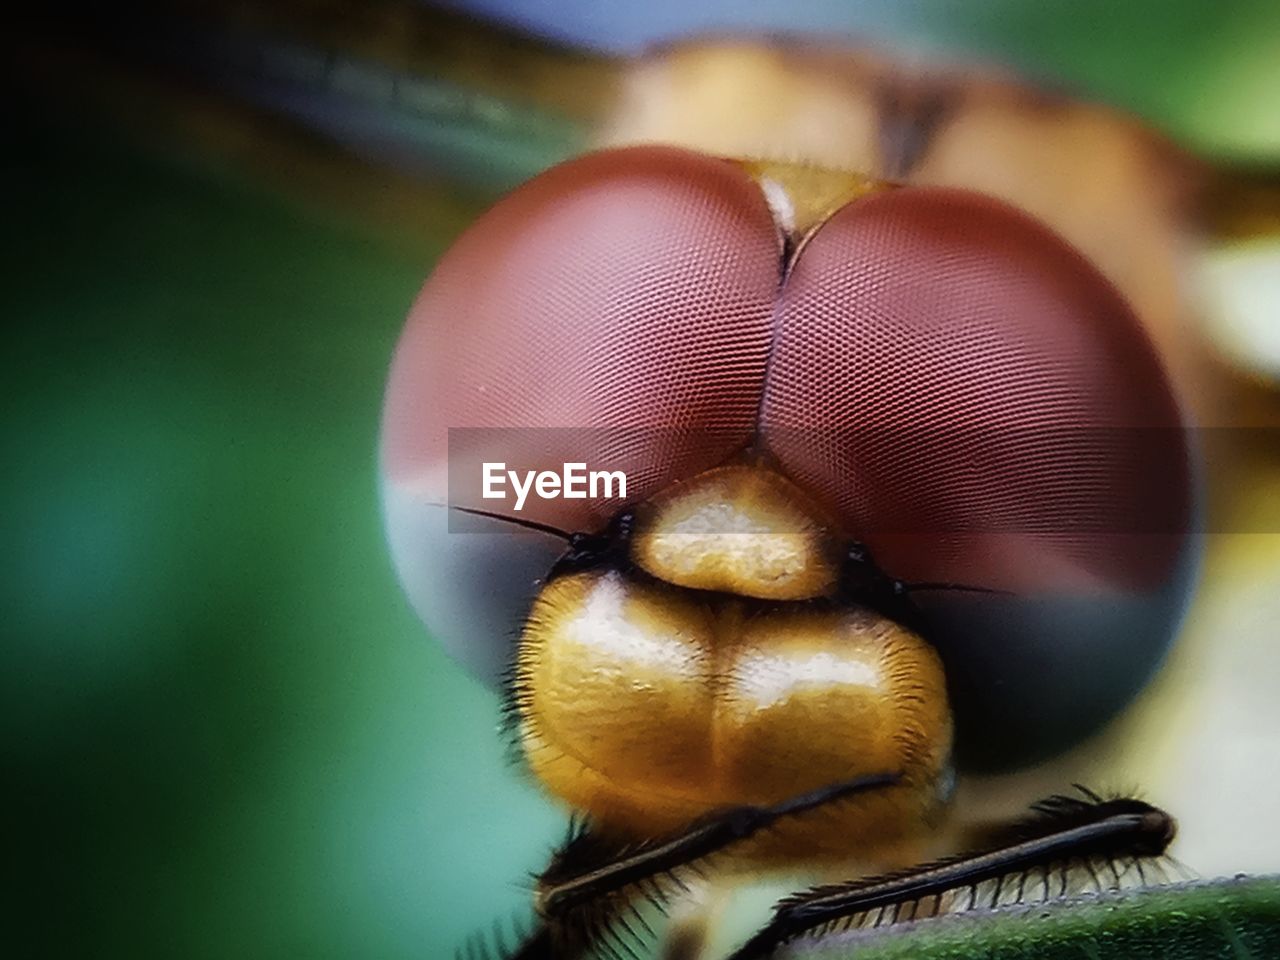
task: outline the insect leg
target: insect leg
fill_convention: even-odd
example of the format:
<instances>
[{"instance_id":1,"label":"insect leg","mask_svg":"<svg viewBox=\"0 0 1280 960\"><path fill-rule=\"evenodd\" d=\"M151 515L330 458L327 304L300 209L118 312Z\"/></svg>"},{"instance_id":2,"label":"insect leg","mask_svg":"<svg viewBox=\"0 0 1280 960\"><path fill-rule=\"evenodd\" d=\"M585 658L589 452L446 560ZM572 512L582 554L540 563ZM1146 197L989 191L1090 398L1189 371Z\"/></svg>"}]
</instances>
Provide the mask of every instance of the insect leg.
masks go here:
<instances>
[{"instance_id":1,"label":"insect leg","mask_svg":"<svg viewBox=\"0 0 1280 960\"><path fill-rule=\"evenodd\" d=\"M893 874L812 888L779 901L770 922L733 954L731 960L759 960L770 956L777 947L838 921L872 909L893 907L895 917L901 904L966 888L970 890L969 907L975 907L978 884L1038 868L1044 875L1046 896L1049 900L1049 872L1055 863L1067 871L1070 860L1094 855L1108 858L1161 856L1173 838L1174 823L1167 813L1140 801L1127 799L1078 801L1059 796L1036 805L1034 816L1014 823L986 847Z\"/></svg>"},{"instance_id":2,"label":"insect leg","mask_svg":"<svg viewBox=\"0 0 1280 960\"><path fill-rule=\"evenodd\" d=\"M546 917L556 917L581 906L691 864L732 844L758 834L784 817L798 815L852 796L894 785L899 778L892 774L877 774L829 785L771 806L742 806L714 812L676 834L632 845L607 858L577 858L571 841L541 878L538 898L540 911Z\"/></svg>"},{"instance_id":3,"label":"insect leg","mask_svg":"<svg viewBox=\"0 0 1280 960\"><path fill-rule=\"evenodd\" d=\"M651 934L636 907L639 900L647 900L661 910L672 897L690 892L679 872L697 868L697 861L766 830L783 817L793 816L864 793L892 786L900 780L897 774L876 774L828 785L770 806L744 806L715 811L673 835L639 842L623 842L586 827L576 830L555 855L538 880L535 903L538 916L537 927L506 960L569 960L602 950L621 957L633 954L628 943L637 939L629 921L633 919Z\"/></svg>"}]
</instances>

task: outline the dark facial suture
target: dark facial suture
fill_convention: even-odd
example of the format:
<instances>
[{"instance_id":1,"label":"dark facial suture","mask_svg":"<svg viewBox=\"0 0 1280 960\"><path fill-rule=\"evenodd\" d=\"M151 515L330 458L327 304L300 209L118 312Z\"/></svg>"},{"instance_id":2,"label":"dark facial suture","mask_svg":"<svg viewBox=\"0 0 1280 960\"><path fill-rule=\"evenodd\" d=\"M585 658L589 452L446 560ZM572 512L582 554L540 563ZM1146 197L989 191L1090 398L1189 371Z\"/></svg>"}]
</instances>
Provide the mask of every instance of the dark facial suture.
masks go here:
<instances>
[{"instance_id":1,"label":"dark facial suture","mask_svg":"<svg viewBox=\"0 0 1280 960\"><path fill-rule=\"evenodd\" d=\"M889 180L904 180L925 155L935 135L953 114L959 100L959 91L952 85L932 81L926 77L906 77L890 76L883 79L875 91L878 125L877 145L879 149L882 175Z\"/></svg>"}]
</instances>

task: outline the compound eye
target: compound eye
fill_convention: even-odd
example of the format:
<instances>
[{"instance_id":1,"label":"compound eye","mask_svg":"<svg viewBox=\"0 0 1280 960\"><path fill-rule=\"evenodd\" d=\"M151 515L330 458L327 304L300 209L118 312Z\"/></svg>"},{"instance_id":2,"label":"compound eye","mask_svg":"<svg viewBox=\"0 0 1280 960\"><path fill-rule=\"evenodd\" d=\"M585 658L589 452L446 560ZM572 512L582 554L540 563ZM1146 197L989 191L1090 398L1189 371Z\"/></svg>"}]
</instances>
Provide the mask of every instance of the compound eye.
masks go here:
<instances>
[{"instance_id":1,"label":"compound eye","mask_svg":"<svg viewBox=\"0 0 1280 960\"><path fill-rule=\"evenodd\" d=\"M866 198L843 209L817 232L801 253L783 290L778 335L762 408L761 434L788 474L829 507L892 575L907 581L952 583L1012 592L1010 596L919 593L952 683L961 753L992 765L1059 748L1109 717L1129 700L1160 661L1181 612L1192 562L1192 472L1186 432L1162 367L1130 307L1092 266L1046 227L1000 202L959 190L905 189Z\"/></svg>"},{"instance_id":2,"label":"compound eye","mask_svg":"<svg viewBox=\"0 0 1280 960\"><path fill-rule=\"evenodd\" d=\"M626 474L628 502L720 463L750 438L763 382L772 307L780 272L779 241L765 201L750 179L734 165L680 150L637 148L588 155L550 170L502 200L470 228L439 263L413 308L396 354L383 412L382 469L387 530L402 582L421 615L453 652L487 678L500 672L535 585L563 545L552 538L535 550L530 536L514 535L452 533L437 504L453 503L576 531L596 530L620 507L620 498L531 500L516 512L513 496L498 500L483 498L483 463L500 462L520 475L579 462Z\"/></svg>"}]
</instances>

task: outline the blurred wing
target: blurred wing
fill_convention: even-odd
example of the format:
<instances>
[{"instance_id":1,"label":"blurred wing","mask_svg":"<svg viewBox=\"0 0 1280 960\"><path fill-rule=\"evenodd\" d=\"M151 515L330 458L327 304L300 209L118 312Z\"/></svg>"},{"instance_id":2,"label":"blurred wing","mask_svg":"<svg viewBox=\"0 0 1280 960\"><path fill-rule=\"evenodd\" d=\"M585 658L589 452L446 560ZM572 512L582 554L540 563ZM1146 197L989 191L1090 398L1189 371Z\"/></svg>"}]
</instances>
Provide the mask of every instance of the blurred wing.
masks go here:
<instances>
[{"instance_id":1,"label":"blurred wing","mask_svg":"<svg viewBox=\"0 0 1280 960\"><path fill-rule=\"evenodd\" d=\"M144 9L125 3L103 11L81 10L74 21L55 14L31 16L14 39L10 71L20 96L70 123L121 130L169 150L176 147L198 163L250 176L287 196L419 246L423 232L454 234L499 194L586 147L589 133L610 97L618 65L606 58L548 44L406 0L321 4L295 0L263 5L217 1Z\"/></svg>"}]
</instances>

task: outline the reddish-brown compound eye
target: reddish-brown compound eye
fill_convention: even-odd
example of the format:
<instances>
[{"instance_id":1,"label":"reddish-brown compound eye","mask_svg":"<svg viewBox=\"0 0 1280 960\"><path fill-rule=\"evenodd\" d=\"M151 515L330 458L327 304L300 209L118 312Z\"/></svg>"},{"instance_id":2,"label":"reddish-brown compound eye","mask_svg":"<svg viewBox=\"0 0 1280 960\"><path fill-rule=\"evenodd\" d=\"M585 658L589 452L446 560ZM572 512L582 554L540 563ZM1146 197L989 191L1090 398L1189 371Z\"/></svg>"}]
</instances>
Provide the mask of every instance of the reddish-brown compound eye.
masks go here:
<instances>
[{"instance_id":1,"label":"reddish-brown compound eye","mask_svg":"<svg viewBox=\"0 0 1280 960\"><path fill-rule=\"evenodd\" d=\"M584 462L626 472L630 501L717 464L749 441L763 383L780 262L777 233L763 196L750 179L733 164L680 150L637 148L588 155L550 170L505 198L473 225L439 263L414 306L395 357L384 410L382 462L388 530L401 577L419 612L456 654L490 677L500 668L518 618L509 607L527 602L533 580L545 574L561 543L538 550L523 537L444 536L444 511L426 504L445 502L511 514L513 501L482 500L481 462L502 461L512 470L559 469L564 462ZM619 506L617 499L547 499L528 502L518 516L569 530L598 529ZM496 588L494 577L512 581Z\"/></svg>"},{"instance_id":2,"label":"reddish-brown compound eye","mask_svg":"<svg viewBox=\"0 0 1280 960\"><path fill-rule=\"evenodd\" d=\"M510 525L492 520L484 533L449 535L445 501L514 516L511 501L481 501L481 461L498 460L521 472L584 461L626 471L631 503L715 466L750 444L769 454L896 578L1006 590L1010 593L917 592L933 642L946 662L962 764L1009 765L1062 748L1098 726L1131 699L1160 661L1180 617L1195 564L1191 466L1179 412L1161 368L1131 310L1095 270L1050 230L1001 203L962 191L908 189L866 196L840 211L810 238L780 286L780 244L760 190L733 164L670 149L643 148L592 155L551 170L496 205L444 257L415 305L395 359L385 407L382 462L387 528L400 577L422 617L456 656L489 681L500 675L538 580L564 548L560 539L512 535ZM520 517L569 530L597 530L621 504L595 499L531 500Z\"/></svg>"},{"instance_id":3,"label":"reddish-brown compound eye","mask_svg":"<svg viewBox=\"0 0 1280 960\"><path fill-rule=\"evenodd\" d=\"M1180 612L1193 553L1188 536L1192 507L1190 458L1179 410L1159 363L1138 321L1123 299L1089 263L1043 225L995 200L955 190L906 189L868 197L843 209L818 231L801 253L784 287L761 417L761 437L789 474L829 506L893 576L909 581L939 581L1014 591L1013 597L920 593L920 601L937 609L933 638L943 654L954 691L961 740L1017 753L1020 732L1034 731L1037 750L1071 738L1121 706L1155 669Z\"/></svg>"}]
</instances>

